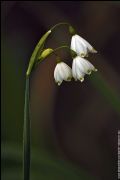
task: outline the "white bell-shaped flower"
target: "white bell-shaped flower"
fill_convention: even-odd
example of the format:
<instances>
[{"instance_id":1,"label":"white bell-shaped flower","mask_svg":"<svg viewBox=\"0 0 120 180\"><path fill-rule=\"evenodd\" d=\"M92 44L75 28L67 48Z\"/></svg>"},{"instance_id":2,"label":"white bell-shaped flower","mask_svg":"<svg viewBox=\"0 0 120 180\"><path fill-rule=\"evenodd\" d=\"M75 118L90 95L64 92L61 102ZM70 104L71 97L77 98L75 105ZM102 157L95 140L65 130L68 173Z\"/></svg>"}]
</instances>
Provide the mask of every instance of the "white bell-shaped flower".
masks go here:
<instances>
[{"instance_id":1,"label":"white bell-shaped flower","mask_svg":"<svg viewBox=\"0 0 120 180\"><path fill-rule=\"evenodd\" d=\"M97 53L97 51L84 39L80 36L76 34L72 36L71 43L71 49L75 51L79 56L83 57L88 56L89 51L90 52L93 53Z\"/></svg>"},{"instance_id":2,"label":"white bell-shaped flower","mask_svg":"<svg viewBox=\"0 0 120 180\"><path fill-rule=\"evenodd\" d=\"M57 84L60 85L61 84L63 80L68 81L70 81L72 77L72 71L70 67L65 63L64 62L61 62L57 63L57 64L54 71L54 77Z\"/></svg>"},{"instance_id":3,"label":"white bell-shaped flower","mask_svg":"<svg viewBox=\"0 0 120 180\"><path fill-rule=\"evenodd\" d=\"M91 74L92 71L97 71L97 69L87 60L79 56L77 56L73 59L72 68L72 74L74 78L76 81L79 80L82 82L84 81L84 78L85 74Z\"/></svg>"}]
</instances>

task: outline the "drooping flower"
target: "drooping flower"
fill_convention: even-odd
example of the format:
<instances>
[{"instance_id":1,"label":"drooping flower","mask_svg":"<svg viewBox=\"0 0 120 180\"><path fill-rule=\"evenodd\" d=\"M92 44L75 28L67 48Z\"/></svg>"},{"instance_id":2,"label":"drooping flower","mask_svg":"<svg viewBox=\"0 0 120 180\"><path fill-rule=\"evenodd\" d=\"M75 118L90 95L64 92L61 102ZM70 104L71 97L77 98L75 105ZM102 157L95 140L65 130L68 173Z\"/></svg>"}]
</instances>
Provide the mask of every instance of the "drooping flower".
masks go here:
<instances>
[{"instance_id":1,"label":"drooping flower","mask_svg":"<svg viewBox=\"0 0 120 180\"><path fill-rule=\"evenodd\" d=\"M76 52L79 56L83 57L88 56L89 51L90 52L93 53L97 53L97 51L91 46L89 42L88 42L80 36L76 34L72 36L71 43L71 49Z\"/></svg>"},{"instance_id":2,"label":"drooping flower","mask_svg":"<svg viewBox=\"0 0 120 180\"><path fill-rule=\"evenodd\" d=\"M73 59L72 68L72 74L74 78L76 81L79 80L82 82L84 81L84 78L85 74L91 74L92 71L97 71L97 69L87 60L79 56L77 56Z\"/></svg>"},{"instance_id":3,"label":"drooping flower","mask_svg":"<svg viewBox=\"0 0 120 180\"><path fill-rule=\"evenodd\" d=\"M58 62L55 68L54 73L54 77L57 84L60 85L64 79L65 82L66 81L70 81L72 77L72 70L71 69L66 63L62 62Z\"/></svg>"}]
</instances>

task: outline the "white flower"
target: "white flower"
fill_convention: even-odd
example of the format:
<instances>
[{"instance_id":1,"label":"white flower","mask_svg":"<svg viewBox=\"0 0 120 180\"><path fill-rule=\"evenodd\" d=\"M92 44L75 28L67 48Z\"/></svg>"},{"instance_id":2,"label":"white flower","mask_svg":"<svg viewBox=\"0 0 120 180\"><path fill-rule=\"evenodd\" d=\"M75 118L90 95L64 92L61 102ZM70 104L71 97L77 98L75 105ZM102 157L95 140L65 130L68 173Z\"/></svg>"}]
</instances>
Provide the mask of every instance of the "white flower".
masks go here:
<instances>
[{"instance_id":1,"label":"white flower","mask_svg":"<svg viewBox=\"0 0 120 180\"><path fill-rule=\"evenodd\" d=\"M80 36L76 34L72 36L71 43L71 49L76 52L76 53L82 57L88 56L88 52L95 53L97 53L97 51L84 39Z\"/></svg>"},{"instance_id":2,"label":"white flower","mask_svg":"<svg viewBox=\"0 0 120 180\"><path fill-rule=\"evenodd\" d=\"M54 71L54 76L56 83L58 83L59 86L61 84L63 80L68 81L70 81L72 77L72 71L70 67L65 63L64 62L61 62L57 63L57 64Z\"/></svg>"},{"instance_id":3,"label":"white flower","mask_svg":"<svg viewBox=\"0 0 120 180\"><path fill-rule=\"evenodd\" d=\"M92 71L97 71L97 69L87 60L79 56L77 56L73 59L72 68L72 74L74 78L76 81L79 80L82 82L84 81L84 78L85 74L91 74Z\"/></svg>"}]
</instances>

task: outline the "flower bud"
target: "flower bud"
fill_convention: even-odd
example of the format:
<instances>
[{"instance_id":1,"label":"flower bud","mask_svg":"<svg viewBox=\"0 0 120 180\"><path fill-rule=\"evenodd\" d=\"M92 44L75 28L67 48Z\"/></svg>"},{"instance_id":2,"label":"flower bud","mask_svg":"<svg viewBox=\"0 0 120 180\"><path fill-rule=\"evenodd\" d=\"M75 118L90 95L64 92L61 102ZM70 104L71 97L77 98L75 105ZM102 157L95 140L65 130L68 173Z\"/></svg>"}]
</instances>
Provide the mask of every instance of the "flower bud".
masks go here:
<instances>
[{"instance_id":1,"label":"flower bud","mask_svg":"<svg viewBox=\"0 0 120 180\"><path fill-rule=\"evenodd\" d=\"M69 26L69 31L71 35L75 35L76 34L75 29L71 26Z\"/></svg>"},{"instance_id":2,"label":"flower bud","mask_svg":"<svg viewBox=\"0 0 120 180\"><path fill-rule=\"evenodd\" d=\"M45 49L38 58L38 61L42 61L44 59L53 52L53 49L49 48L47 49Z\"/></svg>"}]
</instances>

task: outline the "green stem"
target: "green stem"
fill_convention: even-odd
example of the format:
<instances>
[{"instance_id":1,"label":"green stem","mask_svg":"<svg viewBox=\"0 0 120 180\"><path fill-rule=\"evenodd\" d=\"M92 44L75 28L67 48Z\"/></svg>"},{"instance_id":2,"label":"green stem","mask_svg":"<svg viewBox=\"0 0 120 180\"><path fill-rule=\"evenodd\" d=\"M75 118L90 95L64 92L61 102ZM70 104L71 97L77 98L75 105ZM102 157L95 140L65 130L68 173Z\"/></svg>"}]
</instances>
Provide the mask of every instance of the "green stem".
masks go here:
<instances>
[{"instance_id":1,"label":"green stem","mask_svg":"<svg viewBox=\"0 0 120 180\"><path fill-rule=\"evenodd\" d=\"M23 135L23 180L29 180L30 178L30 124L29 109L29 77L26 77L26 81L25 94L25 98L24 113L24 120Z\"/></svg>"},{"instance_id":2,"label":"green stem","mask_svg":"<svg viewBox=\"0 0 120 180\"><path fill-rule=\"evenodd\" d=\"M66 45L62 45L64 46L61 46L53 50L54 51L50 53L47 57L53 54L57 57L59 56L55 53L61 49L65 49L64 48L69 50L71 54L71 55L73 59L76 55L77 56L76 52L69 48L70 47ZM41 62L45 59L41 59L43 60L41 61L36 62L35 66L34 67L36 68L40 62Z\"/></svg>"},{"instance_id":3,"label":"green stem","mask_svg":"<svg viewBox=\"0 0 120 180\"><path fill-rule=\"evenodd\" d=\"M58 51L60 49L68 48L66 49L71 50L69 47L70 46L64 45L59 47L55 49L54 48L54 52Z\"/></svg>"},{"instance_id":4,"label":"green stem","mask_svg":"<svg viewBox=\"0 0 120 180\"><path fill-rule=\"evenodd\" d=\"M59 23L53 26L50 30L52 31L57 27L63 25L71 26L69 25L71 24L64 22L60 22L62 23Z\"/></svg>"},{"instance_id":5,"label":"green stem","mask_svg":"<svg viewBox=\"0 0 120 180\"><path fill-rule=\"evenodd\" d=\"M43 49L44 45L45 42L49 35L50 35L51 31L50 30L46 32L41 38L37 44L33 52L29 62L28 68L26 74L28 76L29 76L32 70L36 60L37 54Z\"/></svg>"},{"instance_id":6,"label":"green stem","mask_svg":"<svg viewBox=\"0 0 120 180\"><path fill-rule=\"evenodd\" d=\"M64 49L65 48L69 50L73 56L74 58L74 55L77 56L77 53L71 49L70 48L70 47L66 45L62 45L64 46L61 46L55 49L54 50L51 54L56 52L57 51L61 49Z\"/></svg>"}]
</instances>

